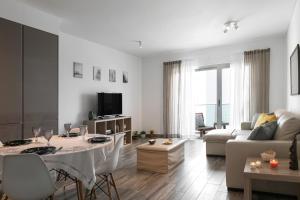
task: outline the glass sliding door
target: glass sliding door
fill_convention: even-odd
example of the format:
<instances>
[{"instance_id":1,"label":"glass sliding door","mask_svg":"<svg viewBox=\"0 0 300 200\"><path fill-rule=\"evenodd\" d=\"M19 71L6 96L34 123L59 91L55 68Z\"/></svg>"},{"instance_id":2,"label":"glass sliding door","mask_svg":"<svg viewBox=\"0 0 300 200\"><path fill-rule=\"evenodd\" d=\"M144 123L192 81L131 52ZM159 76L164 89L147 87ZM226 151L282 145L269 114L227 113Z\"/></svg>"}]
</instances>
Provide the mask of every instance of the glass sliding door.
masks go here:
<instances>
[{"instance_id":1,"label":"glass sliding door","mask_svg":"<svg viewBox=\"0 0 300 200\"><path fill-rule=\"evenodd\" d=\"M210 69L208 70L203 70L195 72L193 78L193 84L194 90L193 88L194 94L193 92L194 97L193 97L195 104L194 102L194 106L195 116L196 114L197 113L202 113L204 117L204 122L205 126L213 126L217 119L217 70L215 69Z\"/></svg>"},{"instance_id":2,"label":"glass sliding door","mask_svg":"<svg viewBox=\"0 0 300 200\"><path fill-rule=\"evenodd\" d=\"M231 72L229 67L227 68L221 68L222 78L221 83L222 81L222 91L221 89L222 95L222 105L221 103L222 116L221 120L224 125L229 125L230 119L230 115L231 103L230 105L231 98L230 100L231 94Z\"/></svg>"},{"instance_id":3,"label":"glass sliding door","mask_svg":"<svg viewBox=\"0 0 300 200\"><path fill-rule=\"evenodd\" d=\"M204 118L204 126L214 126L217 128L226 128L227 125L229 125L230 113L230 64L225 64L223 65L219 65L203 67L197 69L193 75L193 87L194 95L193 93L194 103L194 109L195 115L198 113L202 113Z\"/></svg>"}]
</instances>

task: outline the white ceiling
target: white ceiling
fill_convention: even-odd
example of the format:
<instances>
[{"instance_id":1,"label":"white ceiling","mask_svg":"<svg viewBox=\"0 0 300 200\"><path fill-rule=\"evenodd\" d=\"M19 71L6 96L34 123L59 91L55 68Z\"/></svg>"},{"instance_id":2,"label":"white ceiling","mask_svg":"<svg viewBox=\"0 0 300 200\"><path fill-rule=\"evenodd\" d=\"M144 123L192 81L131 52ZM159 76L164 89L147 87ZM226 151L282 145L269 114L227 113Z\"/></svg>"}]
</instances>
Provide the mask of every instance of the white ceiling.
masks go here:
<instances>
[{"instance_id":1,"label":"white ceiling","mask_svg":"<svg viewBox=\"0 0 300 200\"><path fill-rule=\"evenodd\" d=\"M221 45L229 44L264 36L276 34L286 33L296 0L23 0L21 1L46 12L57 16L63 18L62 31L124 51L142 57L163 52L169 51L198 49ZM223 24L230 19L240 20L240 30L223 34ZM143 40L143 47L141 50L133 40Z\"/></svg>"}]
</instances>

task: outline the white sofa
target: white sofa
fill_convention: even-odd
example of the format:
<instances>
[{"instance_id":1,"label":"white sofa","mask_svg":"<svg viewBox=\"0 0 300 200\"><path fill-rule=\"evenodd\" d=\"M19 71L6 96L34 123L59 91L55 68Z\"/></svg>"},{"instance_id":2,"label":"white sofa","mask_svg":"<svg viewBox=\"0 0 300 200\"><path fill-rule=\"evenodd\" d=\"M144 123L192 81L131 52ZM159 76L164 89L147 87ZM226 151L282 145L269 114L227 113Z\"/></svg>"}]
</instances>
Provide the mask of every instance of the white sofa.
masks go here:
<instances>
[{"instance_id":1,"label":"white sofa","mask_svg":"<svg viewBox=\"0 0 300 200\"><path fill-rule=\"evenodd\" d=\"M244 177L243 172L245 164L247 157L259 157L261 153L267 150L271 149L277 152L276 158L289 158L289 148L291 145L291 140L251 140L246 140L251 131L251 122L247 123L242 123L242 130L237 132L236 138L228 140L225 147L226 161L226 184L229 189L243 189L244 185ZM272 182L254 181L253 186L253 190L259 191L276 193L289 194L295 195L299 194L300 188L299 184L290 183ZM284 115L293 116L300 120L299 116L295 115L291 113L285 112ZM300 159L300 141L297 146L298 154L298 159ZM280 119L279 117L278 123Z\"/></svg>"}]
</instances>

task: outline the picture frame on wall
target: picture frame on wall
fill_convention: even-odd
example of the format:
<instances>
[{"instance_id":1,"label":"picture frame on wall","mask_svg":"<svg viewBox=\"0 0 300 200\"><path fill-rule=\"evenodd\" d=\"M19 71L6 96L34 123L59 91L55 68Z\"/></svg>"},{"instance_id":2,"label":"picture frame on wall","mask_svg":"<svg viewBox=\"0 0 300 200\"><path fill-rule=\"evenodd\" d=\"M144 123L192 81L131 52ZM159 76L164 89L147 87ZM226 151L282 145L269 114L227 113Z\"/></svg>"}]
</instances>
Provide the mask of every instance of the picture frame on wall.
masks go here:
<instances>
[{"instance_id":1,"label":"picture frame on wall","mask_svg":"<svg viewBox=\"0 0 300 200\"><path fill-rule=\"evenodd\" d=\"M123 70L122 80L123 78L123 83L128 83L128 72L124 71Z\"/></svg>"},{"instance_id":2,"label":"picture frame on wall","mask_svg":"<svg viewBox=\"0 0 300 200\"><path fill-rule=\"evenodd\" d=\"M73 77L76 78L83 78L83 64L78 62L73 62Z\"/></svg>"},{"instance_id":3,"label":"picture frame on wall","mask_svg":"<svg viewBox=\"0 0 300 200\"><path fill-rule=\"evenodd\" d=\"M291 95L299 95L300 93L300 80L299 82L300 72L299 66L300 60L300 47L298 43L292 54L290 57L290 80L291 86L290 84L291 90Z\"/></svg>"},{"instance_id":4,"label":"picture frame on wall","mask_svg":"<svg viewBox=\"0 0 300 200\"><path fill-rule=\"evenodd\" d=\"M101 81L101 68L94 66L93 69L93 80L97 81Z\"/></svg>"},{"instance_id":5,"label":"picture frame on wall","mask_svg":"<svg viewBox=\"0 0 300 200\"><path fill-rule=\"evenodd\" d=\"M116 70L112 69L109 69L109 82L116 82Z\"/></svg>"}]
</instances>

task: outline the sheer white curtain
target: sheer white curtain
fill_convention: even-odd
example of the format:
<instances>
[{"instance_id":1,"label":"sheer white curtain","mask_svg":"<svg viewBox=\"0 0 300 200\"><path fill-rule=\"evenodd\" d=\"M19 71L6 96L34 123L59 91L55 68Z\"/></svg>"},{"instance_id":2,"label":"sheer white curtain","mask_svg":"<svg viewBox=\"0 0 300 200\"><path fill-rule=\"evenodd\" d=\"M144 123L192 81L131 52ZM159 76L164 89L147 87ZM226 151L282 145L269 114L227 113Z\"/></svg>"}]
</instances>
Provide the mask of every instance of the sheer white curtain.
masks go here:
<instances>
[{"instance_id":1,"label":"sheer white curtain","mask_svg":"<svg viewBox=\"0 0 300 200\"><path fill-rule=\"evenodd\" d=\"M185 60L181 61L168 62L164 63L164 127L164 132L167 137L183 137L188 138L193 132L194 122L192 106L193 106L192 91L192 74L193 70L192 61Z\"/></svg>"},{"instance_id":2,"label":"sheer white curtain","mask_svg":"<svg viewBox=\"0 0 300 200\"><path fill-rule=\"evenodd\" d=\"M231 92L230 99L231 108L230 111L230 120L229 127L235 129L239 129L240 127L240 123L245 120L245 105L247 104L245 96L245 88L249 86L247 86L248 75L245 70L243 63L243 54L239 54L234 56L233 60L230 65L231 75L231 85L230 94Z\"/></svg>"},{"instance_id":3,"label":"sheer white curtain","mask_svg":"<svg viewBox=\"0 0 300 200\"><path fill-rule=\"evenodd\" d=\"M194 101L193 103L192 92L193 94L192 88L193 90L192 83L192 74L194 71L193 63L195 63L191 60L183 60L182 63L181 67L180 84L180 88L179 92L180 96L179 113L180 117L180 133L181 137L188 138L190 138L195 132L195 115L193 109Z\"/></svg>"}]
</instances>

